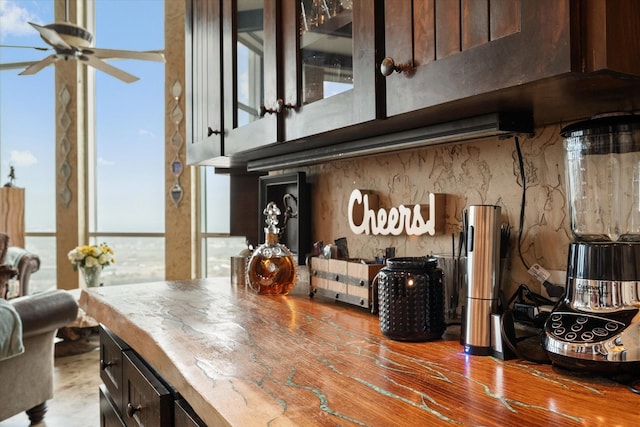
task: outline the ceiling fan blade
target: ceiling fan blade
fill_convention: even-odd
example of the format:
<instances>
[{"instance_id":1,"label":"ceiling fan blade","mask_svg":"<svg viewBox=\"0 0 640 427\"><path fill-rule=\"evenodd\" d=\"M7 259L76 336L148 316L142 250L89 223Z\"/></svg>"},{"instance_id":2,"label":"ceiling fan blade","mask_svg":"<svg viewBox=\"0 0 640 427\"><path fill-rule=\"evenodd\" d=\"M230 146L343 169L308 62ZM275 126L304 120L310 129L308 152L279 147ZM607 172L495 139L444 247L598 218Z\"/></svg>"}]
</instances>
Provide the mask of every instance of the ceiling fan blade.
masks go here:
<instances>
[{"instance_id":1,"label":"ceiling fan blade","mask_svg":"<svg viewBox=\"0 0 640 427\"><path fill-rule=\"evenodd\" d=\"M28 22L31 26L35 28L40 34L43 40L55 48L61 49L65 49L69 50L73 48L63 40L64 39L55 31L49 28L30 22Z\"/></svg>"},{"instance_id":2,"label":"ceiling fan blade","mask_svg":"<svg viewBox=\"0 0 640 427\"><path fill-rule=\"evenodd\" d=\"M0 63L0 71L6 70L19 69L24 69L39 62L40 61L26 61L24 62L2 63Z\"/></svg>"},{"instance_id":3,"label":"ceiling fan blade","mask_svg":"<svg viewBox=\"0 0 640 427\"><path fill-rule=\"evenodd\" d=\"M42 51L46 51L50 50L50 48L44 47L28 46L8 45L0 45L0 47L5 48L16 48L33 49Z\"/></svg>"},{"instance_id":4,"label":"ceiling fan blade","mask_svg":"<svg viewBox=\"0 0 640 427\"><path fill-rule=\"evenodd\" d=\"M165 62L164 54L160 51L135 51L111 49L105 49L92 47L83 49L83 52L92 51L96 57L103 59L131 59L152 61L161 62Z\"/></svg>"},{"instance_id":5,"label":"ceiling fan blade","mask_svg":"<svg viewBox=\"0 0 640 427\"><path fill-rule=\"evenodd\" d=\"M91 55L83 55L78 58L82 61L93 67L106 73L127 83L131 83L139 80L139 78L130 74L103 61L102 60Z\"/></svg>"},{"instance_id":6,"label":"ceiling fan blade","mask_svg":"<svg viewBox=\"0 0 640 427\"><path fill-rule=\"evenodd\" d=\"M18 75L31 75L36 73L60 59L54 54L47 57L40 61L33 64L29 66L23 71Z\"/></svg>"}]
</instances>

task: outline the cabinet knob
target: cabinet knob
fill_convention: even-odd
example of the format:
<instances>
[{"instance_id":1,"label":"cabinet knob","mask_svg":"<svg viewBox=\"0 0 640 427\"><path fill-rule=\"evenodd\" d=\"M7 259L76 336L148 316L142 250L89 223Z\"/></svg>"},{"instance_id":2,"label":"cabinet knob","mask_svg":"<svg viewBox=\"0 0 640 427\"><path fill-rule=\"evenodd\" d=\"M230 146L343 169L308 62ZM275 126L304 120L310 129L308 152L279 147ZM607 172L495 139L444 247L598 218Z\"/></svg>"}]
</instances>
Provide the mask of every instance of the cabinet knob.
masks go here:
<instances>
[{"instance_id":1,"label":"cabinet knob","mask_svg":"<svg viewBox=\"0 0 640 427\"><path fill-rule=\"evenodd\" d=\"M279 114L286 110L290 109L294 109L297 107L290 103L285 103L283 99L277 99L275 108L268 108L263 104L260 105L260 117L264 117L267 113L270 114Z\"/></svg>"},{"instance_id":2,"label":"cabinet knob","mask_svg":"<svg viewBox=\"0 0 640 427\"><path fill-rule=\"evenodd\" d=\"M127 405L126 413L129 418L133 418L134 414L142 409L142 406L139 404L134 406L129 402Z\"/></svg>"},{"instance_id":3,"label":"cabinet knob","mask_svg":"<svg viewBox=\"0 0 640 427\"><path fill-rule=\"evenodd\" d=\"M210 127L208 127L207 130L207 136L209 137L214 134L217 135L221 134L221 131L217 130L214 130Z\"/></svg>"},{"instance_id":4,"label":"cabinet knob","mask_svg":"<svg viewBox=\"0 0 640 427\"><path fill-rule=\"evenodd\" d=\"M413 72L414 68L412 64L396 64L392 57L385 57L382 61L380 67L381 72L385 77L391 75L393 72L409 74Z\"/></svg>"}]
</instances>

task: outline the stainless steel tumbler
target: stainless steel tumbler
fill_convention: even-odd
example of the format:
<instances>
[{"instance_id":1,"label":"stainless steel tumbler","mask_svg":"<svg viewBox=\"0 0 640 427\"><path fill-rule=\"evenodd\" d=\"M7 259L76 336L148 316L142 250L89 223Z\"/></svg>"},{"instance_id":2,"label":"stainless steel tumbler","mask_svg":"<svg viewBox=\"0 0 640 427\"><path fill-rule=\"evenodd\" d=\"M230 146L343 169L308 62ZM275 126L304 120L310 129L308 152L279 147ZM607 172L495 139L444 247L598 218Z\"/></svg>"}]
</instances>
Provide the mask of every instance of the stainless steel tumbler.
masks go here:
<instances>
[{"instance_id":1,"label":"stainless steel tumbler","mask_svg":"<svg viewBox=\"0 0 640 427\"><path fill-rule=\"evenodd\" d=\"M468 221L467 230L467 294L463 322L463 341L465 353L477 355L491 355L491 314L497 311L499 291L500 239L500 227L501 207L492 205L470 205L467 210Z\"/></svg>"}]
</instances>

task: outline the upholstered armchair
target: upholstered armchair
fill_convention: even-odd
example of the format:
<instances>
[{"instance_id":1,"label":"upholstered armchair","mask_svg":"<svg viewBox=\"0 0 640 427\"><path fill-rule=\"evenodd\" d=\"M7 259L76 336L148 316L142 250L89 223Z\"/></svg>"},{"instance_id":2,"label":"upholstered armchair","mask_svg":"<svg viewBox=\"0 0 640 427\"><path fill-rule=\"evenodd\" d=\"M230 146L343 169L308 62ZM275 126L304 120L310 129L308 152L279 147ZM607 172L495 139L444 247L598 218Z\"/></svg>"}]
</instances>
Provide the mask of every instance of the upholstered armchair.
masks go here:
<instances>
[{"instance_id":1,"label":"upholstered armchair","mask_svg":"<svg viewBox=\"0 0 640 427\"><path fill-rule=\"evenodd\" d=\"M0 232L0 266L4 266L4 268L11 268L15 269L17 279L18 279L18 290L8 289L4 289L10 293L9 297L29 295L29 284L31 275L39 270L40 266L40 260L39 256L24 249L16 246L10 246L9 236ZM3 293L0 297L6 297Z\"/></svg>"},{"instance_id":2,"label":"upholstered armchair","mask_svg":"<svg viewBox=\"0 0 640 427\"><path fill-rule=\"evenodd\" d=\"M76 300L69 292L61 290L54 290L16 298L9 300L0 300L0 336L0 355L0 422L25 410L32 424L42 420L47 409L46 401L53 397L54 366L54 340L57 329L68 324L76 319L78 308ZM15 339L16 333L19 337L21 331L21 339ZM17 343L21 340L22 346Z\"/></svg>"}]
</instances>

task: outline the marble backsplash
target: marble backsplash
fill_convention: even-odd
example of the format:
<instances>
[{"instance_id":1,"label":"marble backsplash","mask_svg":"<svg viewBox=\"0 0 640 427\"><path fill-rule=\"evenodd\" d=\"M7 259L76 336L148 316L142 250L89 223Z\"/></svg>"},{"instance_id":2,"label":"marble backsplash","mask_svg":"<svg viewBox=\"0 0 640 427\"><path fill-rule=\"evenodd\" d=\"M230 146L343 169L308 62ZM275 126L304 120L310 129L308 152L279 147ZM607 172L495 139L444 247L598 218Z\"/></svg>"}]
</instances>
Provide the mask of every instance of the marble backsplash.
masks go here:
<instances>
[{"instance_id":1,"label":"marble backsplash","mask_svg":"<svg viewBox=\"0 0 640 427\"><path fill-rule=\"evenodd\" d=\"M312 241L333 242L336 238L347 237L351 256L369 259L382 254L385 247L396 247L396 256L418 256L427 254L452 252L452 240L458 242L462 213L466 206L474 204L489 204L501 206L503 223L509 223L511 235L503 284L505 295L510 296L520 283L525 283L536 292L541 292L541 285L529 275L518 253L518 236L522 197L522 185L515 139L483 138L485 139L368 157L340 160L304 168L312 189ZM522 258L528 267L536 263L548 270L564 271L571 234L565 198L564 151L559 125L537 129L535 136L519 138L526 181L526 200L520 247ZM429 193L446 193L446 226L444 232L434 236L379 236L354 234L349 227L347 210L350 194L354 189L369 190L379 195L380 206L388 209L399 205L428 204Z\"/></svg>"}]
</instances>

